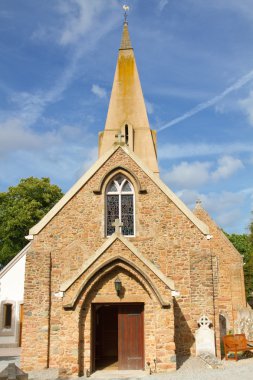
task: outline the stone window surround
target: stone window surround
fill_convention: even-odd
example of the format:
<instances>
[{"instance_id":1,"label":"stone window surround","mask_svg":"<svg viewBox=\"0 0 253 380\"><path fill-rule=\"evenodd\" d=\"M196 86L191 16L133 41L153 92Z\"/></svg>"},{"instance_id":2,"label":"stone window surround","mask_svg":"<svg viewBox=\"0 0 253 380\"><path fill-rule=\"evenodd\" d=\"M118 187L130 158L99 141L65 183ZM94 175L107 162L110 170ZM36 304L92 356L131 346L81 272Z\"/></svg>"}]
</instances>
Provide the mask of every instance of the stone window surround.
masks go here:
<instances>
[{"instance_id":1,"label":"stone window surround","mask_svg":"<svg viewBox=\"0 0 253 380\"><path fill-rule=\"evenodd\" d=\"M125 177L124 178L124 182L128 181L131 187L131 192L125 194L133 195L133 226L134 234L132 235L123 235L126 237L135 237L136 235L136 216L135 197L135 188L132 182L126 175L121 172L120 172L109 178L111 179L107 182L105 190L104 202L105 216L105 236L108 237L112 235L107 235L107 199L106 199L108 194L114 194L109 191L108 193L108 187L114 179L115 179L119 176ZM118 191L114 193L119 196L120 199L123 191ZM121 207L121 203L120 201L120 206L118 207ZM120 214L121 216L121 210L120 212L119 210Z\"/></svg>"},{"instance_id":2,"label":"stone window surround","mask_svg":"<svg viewBox=\"0 0 253 380\"><path fill-rule=\"evenodd\" d=\"M0 313L0 336L15 336L15 316L16 306L16 302L12 300L3 300L2 302L1 300ZM5 328L4 325L4 305L6 305L7 304L11 304L12 306L12 316L11 327L9 328Z\"/></svg>"},{"instance_id":3,"label":"stone window surround","mask_svg":"<svg viewBox=\"0 0 253 380\"><path fill-rule=\"evenodd\" d=\"M124 176L131 182L134 187L136 193L142 194L146 194L147 192L146 188L143 185L135 174L130 170L124 166L120 165L118 165L110 169L110 171L105 174L100 181L98 187L95 189L93 189L93 193L99 195L103 193L103 189L107 187L108 183L117 175L121 175L120 174Z\"/></svg>"},{"instance_id":4,"label":"stone window surround","mask_svg":"<svg viewBox=\"0 0 253 380\"><path fill-rule=\"evenodd\" d=\"M138 207L136 203L136 194L143 196L147 195L147 190L142 186L139 180L132 171L128 169L121 165L116 165L107 172L101 180L99 185L99 189L93 191L94 194L103 196L103 200L104 206L106 201L106 191L107 187L113 178L114 178L118 175L124 176L131 184L133 188L134 194L134 230L135 234L132 236L125 236L126 238L130 238L138 236ZM102 227L101 236L109 238L106 233L106 207L103 206L103 213L101 216Z\"/></svg>"}]
</instances>

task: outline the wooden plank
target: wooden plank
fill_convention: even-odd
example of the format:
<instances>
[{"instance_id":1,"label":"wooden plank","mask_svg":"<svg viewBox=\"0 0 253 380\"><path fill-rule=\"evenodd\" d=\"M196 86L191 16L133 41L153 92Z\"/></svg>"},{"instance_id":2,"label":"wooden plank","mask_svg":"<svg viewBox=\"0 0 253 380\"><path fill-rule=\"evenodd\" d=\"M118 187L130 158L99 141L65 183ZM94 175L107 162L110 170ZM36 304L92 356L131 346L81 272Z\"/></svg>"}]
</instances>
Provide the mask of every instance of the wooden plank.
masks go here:
<instances>
[{"instance_id":1,"label":"wooden plank","mask_svg":"<svg viewBox=\"0 0 253 380\"><path fill-rule=\"evenodd\" d=\"M119 305L118 324L118 346L119 350L118 354L119 358L119 369L126 369L131 370L144 368L144 339L143 316L143 305Z\"/></svg>"}]
</instances>

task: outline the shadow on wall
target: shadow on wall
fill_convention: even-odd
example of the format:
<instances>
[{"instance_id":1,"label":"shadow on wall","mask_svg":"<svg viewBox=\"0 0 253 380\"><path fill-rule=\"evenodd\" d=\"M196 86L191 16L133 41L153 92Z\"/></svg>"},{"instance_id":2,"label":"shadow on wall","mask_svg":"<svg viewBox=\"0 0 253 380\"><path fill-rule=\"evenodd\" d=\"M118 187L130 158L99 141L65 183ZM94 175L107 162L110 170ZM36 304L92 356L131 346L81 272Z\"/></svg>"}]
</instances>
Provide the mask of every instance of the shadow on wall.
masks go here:
<instances>
[{"instance_id":1,"label":"shadow on wall","mask_svg":"<svg viewBox=\"0 0 253 380\"><path fill-rule=\"evenodd\" d=\"M79 367L78 376L84 376L84 331L85 321L89 310L90 309L82 307L80 314L79 325L79 338L78 353L79 353L78 357L78 361Z\"/></svg>"},{"instance_id":2,"label":"shadow on wall","mask_svg":"<svg viewBox=\"0 0 253 380\"><path fill-rule=\"evenodd\" d=\"M224 353L223 336L227 335L228 334L229 326L226 315L221 314L219 315L219 319L220 337L220 344L221 354L221 358L223 358L225 354Z\"/></svg>"},{"instance_id":3,"label":"shadow on wall","mask_svg":"<svg viewBox=\"0 0 253 380\"><path fill-rule=\"evenodd\" d=\"M248 304L253 310L253 298L251 295L248 299Z\"/></svg>"},{"instance_id":4,"label":"shadow on wall","mask_svg":"<svg viewBox=\"0 0 253 380\"><path fill-rule=\"evenodd\" d=\"M183 364L191 355L191 348L195 341L194 335L190 329L186 319L182 312L178 303L175 299L173 300L174 306L174 335L176 351L176 359L177 369L179 369Z\"/></svg>"}]
</instances>

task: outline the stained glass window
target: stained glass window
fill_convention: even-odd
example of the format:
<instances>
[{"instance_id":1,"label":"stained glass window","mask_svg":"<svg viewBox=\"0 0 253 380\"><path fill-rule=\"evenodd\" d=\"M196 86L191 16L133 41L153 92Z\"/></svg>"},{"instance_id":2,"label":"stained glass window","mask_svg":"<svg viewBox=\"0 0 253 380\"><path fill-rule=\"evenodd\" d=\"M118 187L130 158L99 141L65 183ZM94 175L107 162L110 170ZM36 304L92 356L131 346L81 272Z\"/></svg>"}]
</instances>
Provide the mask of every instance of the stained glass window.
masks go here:
<instances>
[{"instance_id":1,"label":"stained glass window","mask_svg":"<svg viewBox=\"0 0 253 380\"><path fill-rule=\"evenodd\" d=\"M133 196L132 194L130 195L122 195L121 198L121 220L123 224L122 230L122 234L125 235L134 235L134 209L133 200Z\"/></svg>"},{"instance_id":2,"label":"stained glass window","mask_svg":"<svg viewBox=\"0 0 253 380\"><path fill-rule=\"evenodd\" d=\"M121 227L121 231L123 235L130 236L134 236L134 192L132 184L128 180L127 178L122 175L118 175L112 179L109 183L107 187L106 194L106 232L107 236L112 235L115 231L115 227L112 226L112 223L116 220L114 219L118 219L123 223L123 227Z\"/></svg>"},{"instance_id":3,"label":"stained glass window","mask_svg":"<svg viewBox=\"0 0 253 380\"><path fill-rule=\"evenodd\" d=\"M109 186L109 191L112 192L117 192L117 189L115 183L111 183L110 188Z\"/></svg>"},{"instance_id":4,"label":"stained glass window","mask_svg":"<svg viewBox=\"0 0 253 380\"><path fill-rule=\"evenodd\" d=\"M130 182L126 182L123 187L122 190L124 192L132 192L132 189L129 183Z\"/></svg>"},{"instance_id":5,"label":"stained glass window","mask_svg":"<svg viewBox=\"0 0 253 380\"><path fill-rule=\"evenodd\" d=\"M107 195L107 235L110 235L114 233L115 227L112 226L112 224L115 220L119 218L119 196L117 195Z\"/></svg>"}]
</instances>

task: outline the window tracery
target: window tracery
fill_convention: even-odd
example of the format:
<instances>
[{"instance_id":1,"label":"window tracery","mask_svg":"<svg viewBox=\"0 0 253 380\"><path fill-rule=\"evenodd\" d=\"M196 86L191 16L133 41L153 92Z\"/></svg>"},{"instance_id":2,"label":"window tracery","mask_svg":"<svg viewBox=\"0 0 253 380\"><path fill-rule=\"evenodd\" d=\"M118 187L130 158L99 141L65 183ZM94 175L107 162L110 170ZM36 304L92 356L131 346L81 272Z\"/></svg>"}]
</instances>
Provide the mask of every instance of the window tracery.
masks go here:
<instances>
[{"instance_id":1,"label":"window tracery","mask_svg":"<svg viewBox=\"0 0 253 380\"><path fill-rule=\"evenodd\" d=\"M106 194L106 233L108 237L114 233L115 229L112 225L115 219L119 219L123 223L123 227L121 227L121 231L123 235L128 236L134 236L134 190L132 185L126 177L120 174L114 177L109 183L107 187Z\"/></svg>"}]
</instances>

